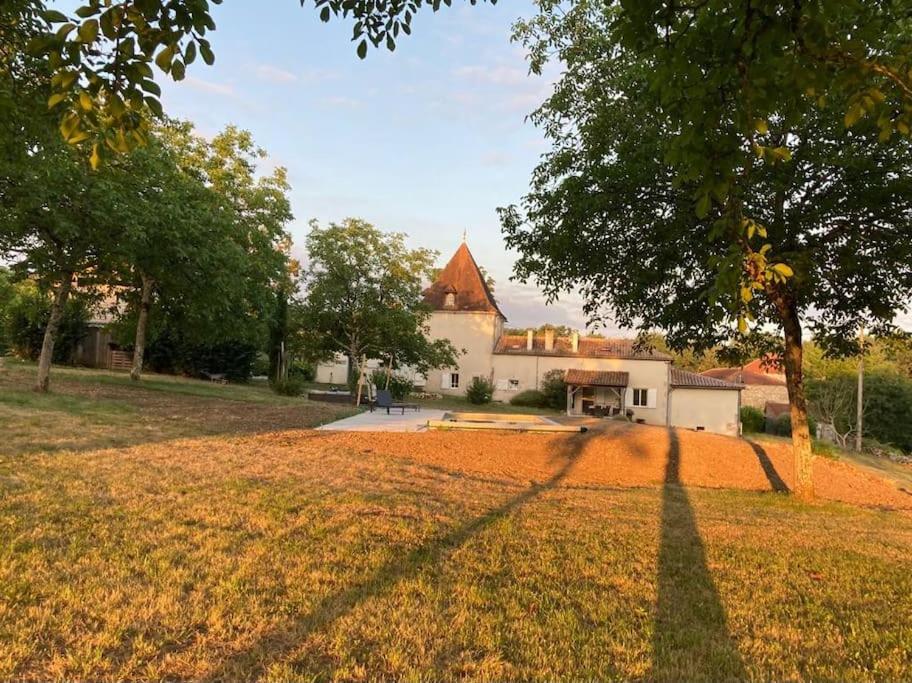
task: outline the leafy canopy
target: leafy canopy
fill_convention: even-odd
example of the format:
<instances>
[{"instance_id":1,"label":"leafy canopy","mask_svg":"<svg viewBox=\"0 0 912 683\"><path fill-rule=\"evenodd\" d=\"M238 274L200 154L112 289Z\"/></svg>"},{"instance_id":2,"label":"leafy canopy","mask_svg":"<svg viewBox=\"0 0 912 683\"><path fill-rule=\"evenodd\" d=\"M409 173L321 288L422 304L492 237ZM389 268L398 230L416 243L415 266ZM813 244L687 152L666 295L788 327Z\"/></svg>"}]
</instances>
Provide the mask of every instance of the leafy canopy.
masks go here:
<instances>
[{"instance_id":1,"label":"leafy canopy","mask_svg":"<svg viewBox=\"0 0 912 683\"><path fill-rule=\"evenodd\" d=\"M657 28L655 40L631 41L635 26L628 3L576 2L568 12L545 3L539 16L518 25L516 35L530 50L534 69L555 52L566 68L552 95L533 116L553 144L533 174L531 189L521 206L500 210L508 244L521 252L517 275L538 280L550 297L577 286L586 297L586 312L594 319L608 312L625 327L666 330L671 348L709 348L736 336L728 321L736 317L779 326L780 314L771 301L785 293L825 343L846 352L861 323L885 329L912 291L912 171L909 138L893 136L886 142L878 113L845 125L844 112L853 108L856 94L849 85L828 87L826 107L795 88L780 96L790 72L781 53L786 28L769 18L776 30L747 29L733 4L707 1L688 14L666 40ZM766 82L762 97L732 75L726 60L741 43L719 35L716 44L698 47L695 35L708 39L722 26L740 36L773 41L749 60L748 81ZM857 34L887 45L899 44L905 24L901 21L877 39L868 25ZM763 101L761 129L746 130L746 101ZM805 55L795 42L792 57L834 75L834 68ZM784 150L775 163L767 152L759 159L746 134L767 148ZM710 177L719 190L708 204L702 199ZM769 51L770 72L761 71L763 49ZM809 10L815 22L830 16ZM872 13L856 7L858 21ZM840 37L838 21L832 28L834 42ZM779 3L769 2L761 4L772 12Z\"/></svg>"},{"instance_id":2,"label":"leafy canopy","mask_svg":"<svg viewBox=\"0 0 912 683\"><path fill-rule=\"evenodd\" d=\"M410 366L421 372L455 364L455 350L447 340L430 341L426 335L430 310L423 301L422 286L434 263L436 253L426 249L408 249L402 233L384 233L362 219L349 218L339 224L333 223L323 227L313 220L307 240L308 265L302 279L305 296L303 315L315 344L321 344L325 357L334 353L343 353L358 364L363 356L386 360L392 358L395 363Z\"/></svg>"}]
</instances>

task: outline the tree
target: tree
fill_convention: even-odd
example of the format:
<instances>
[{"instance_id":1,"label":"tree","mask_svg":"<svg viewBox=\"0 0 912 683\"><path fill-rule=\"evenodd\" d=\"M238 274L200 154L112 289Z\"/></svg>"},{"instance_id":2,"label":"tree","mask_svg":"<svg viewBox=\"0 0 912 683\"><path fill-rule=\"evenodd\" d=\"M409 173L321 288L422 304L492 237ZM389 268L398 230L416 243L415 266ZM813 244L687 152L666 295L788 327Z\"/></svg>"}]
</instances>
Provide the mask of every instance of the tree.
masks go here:
<instances>
[{"instance_id":1,"label":"tree","mask_svg":"<svg viewBox=\"0 0 912 683\"><path fill-rule=\"evenodd\" d=\"M48 391L50 370L58 329L77 274L91 272L97 275L110 271L113 253L129 217L124 214L115 188L120 178L115 168L93 173L84 158L58 138L39 93L25 89L0 127L0 146L5 151L0 160L0 254L12 262L21 275L37 279L44 286L54 291L38 364L36 390Z\"/></svg>"},{"instance_id":2,"label":"tree","mask_svg":"<svg viewBox=\"0 0 912 683\"><path fill-rule=\"evenodd\" d=\"M726 59L740 59L740 41L764 36L780 48L783 37L733 19L744 8L713 1L688 9L694 26L681 14L666 52L661 35L639 46L631 44L630 5L621 10L606 2L579 2L567 13L546 4L535 20L517 25L517 36L531 51L533 68L540 69L549 53L556 52L566 68L552 95L533 116L554 145L537 168L521 211L513 206L500 211L508 244L522 253L515 270L521 279L536 278L551 297L577 286L586 298L586 311L594 321L609 311L620 324L641 330L662 329L671 348L701 350L731 343L749 331L773 325L783 331L782 353L789 388L796 467L796 494L812 496L810 440L802 370L802 329L807 325L832 352L852 352L858 326L884 331L912 290L912 193L908 140L893 137L886 143L882 123L871 116L846 129L843 112L855 107L850 85L828 88L829 107L805 103L805 94L768 92L751 120L757 126L744 138L743 83L731 80ZM749 77L763 80L757 64L768 63L776 88L785 88L787 66L805 59L795 52L792 62L771 53L764 42L765 62L750 61ZM722 45L695 46L696 35L709 41L713 28L734 33L716 36ZM706 191L708 177L719 183L713 194ZM877 41L867 25L860 34ZM731 23L716 23L712 10ZM684 46L692 50L685 65Z\"/></svg>"},{"instance_id":3,"label":"tree","mask_svg":"<svg viewBox=\"0 0 912 683\"><path fill-rule=\"evenodd\" d=\"M428 342L425 334L430 311L422 300L422 281L428 276L436 254L426 249L409 250L401 233L384 233L361 219L347 218L340 224L332 223L323 228L314 220L307 241L308 263L302 281L305 297L303 313L307 328L316 334L325 357L335 353L345 353L351 369L358 368L357 399L359 401L364 371L364 361L369 358L389 359L425 370L455 365L455 351L447 341Z\"/></svg>"},{"instance_id":4,"label":"tree","mask_svg":"<svg viewBox=\"0 0 912 683\"><path fill-rule=\"evenodd\" d=\"M116 279L136 312L132 378L141 378L148 320L154 302L158 302L171 325L179 328L187 340L215 335L256 338L264 328L256 313L271 312L273 290L281 280L287 259L285 224L291 217L282 168L263 178L257 175L256 160L261 156L248 133L230 128L208 142L196 136L190 123L172 122L157 129L147 147L113 160L110 166L122 169L128 182L121 189L133 217L120 244L122 260Z\"/></svg>"}]
</instances>

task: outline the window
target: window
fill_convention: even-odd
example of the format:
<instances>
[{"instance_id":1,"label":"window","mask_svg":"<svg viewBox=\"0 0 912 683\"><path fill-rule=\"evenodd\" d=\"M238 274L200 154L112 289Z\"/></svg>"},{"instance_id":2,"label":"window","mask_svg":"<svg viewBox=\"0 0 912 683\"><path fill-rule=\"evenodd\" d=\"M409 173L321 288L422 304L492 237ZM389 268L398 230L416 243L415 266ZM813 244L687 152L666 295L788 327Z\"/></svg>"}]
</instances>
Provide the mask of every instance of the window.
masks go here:
<instances>
[{"instance_id":1,"label":"window","mask_svg":"<svg viewBox=\"0 0 912 683\"><path fill-rule=\"evenodd\" d=\"M644 408L648 406L648 389L636 388L633 391L633 396L632 407L640 407Z\"/></svg>"},{"instance_id":2,"label":"window","mask_svg":"<svg viewBox=\"0 0 912 683\"><path fill-rule=\"evenodd\" d=\"M455 294L450 292L445 294L445 299L444 304L445 308L455 308Z\"/></svg>"},{"instance_id":3,"label":"window","mask_svg":"<svg viewBox=\"0 0 912 683\"><path fill-rule=\"evenodd\" d=\"M452 372L447 374L449 375L444 377L449 379L449 387L454 389L459 387L459 372Z\"/></svg>"},{"instance_id":4,"label":"window","mask_svg":"<svg viewBox=\"0 0 912 683\"><path fill-rule=\"evenodd\" d=\"M508 389L511 391L518 391L520 387L520 383L518 379L508 379Z\"/></svg>"}]
</instances>

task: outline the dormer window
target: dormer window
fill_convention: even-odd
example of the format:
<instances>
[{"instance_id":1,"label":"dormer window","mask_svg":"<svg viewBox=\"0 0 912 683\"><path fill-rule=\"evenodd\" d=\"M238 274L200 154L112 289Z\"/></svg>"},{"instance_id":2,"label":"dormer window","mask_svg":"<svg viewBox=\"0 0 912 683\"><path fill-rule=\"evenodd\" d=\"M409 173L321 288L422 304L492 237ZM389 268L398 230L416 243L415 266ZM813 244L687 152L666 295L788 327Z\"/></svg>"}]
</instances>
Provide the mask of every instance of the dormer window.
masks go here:
<instances>
[{"instance_id":1,"label":"dormer window","mask_svg":"<svg viewBox=\"0 0 912 683\"><path fill-rule=\"evenodd\" d=\"M448 309L452 309L456 307L456 290L451 286L446 289L444 299L444 308Z\"/></svg>"}]
</instances>

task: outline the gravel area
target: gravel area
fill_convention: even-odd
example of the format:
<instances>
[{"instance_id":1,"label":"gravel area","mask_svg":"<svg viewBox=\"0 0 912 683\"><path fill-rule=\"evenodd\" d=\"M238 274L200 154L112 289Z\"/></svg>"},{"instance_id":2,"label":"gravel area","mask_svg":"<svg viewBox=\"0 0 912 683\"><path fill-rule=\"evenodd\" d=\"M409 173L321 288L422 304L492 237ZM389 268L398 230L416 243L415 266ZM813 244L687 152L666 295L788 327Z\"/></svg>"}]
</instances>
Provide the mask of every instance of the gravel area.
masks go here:
<instances>
[{"instance_id":1,"label":"gravel area","mask_svg":"<svg viewBox=\"0 0 912 683\"><path fill-rule=\"evenodd\" d=\"M238 456L245 449L285 450L291 458L297 453L309 459L327 448L354 451L367 458L396 458L427 464L454 473L528 483L550 483L565 487L633 487L662 485L668 479L690 486L765 491L786 491L794 479L790 445L782 442L756 442L710 434L648 426L611 423L582 435L448 432L400 433L318 432L280 432L240 438L230 446ZM912 510L912 496L884 479L848 463L817 457L814 464L815 489L819 498L870 507ZM188 449L212 449L215 443L186 442ZM669 469L669 455L674 456L677 467Z\"/></svg>"}]
</instances>

